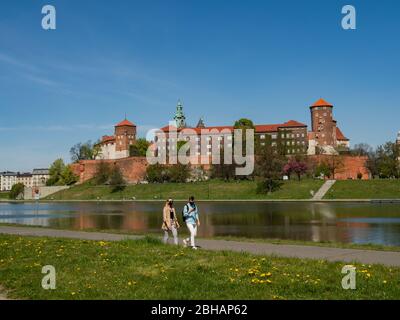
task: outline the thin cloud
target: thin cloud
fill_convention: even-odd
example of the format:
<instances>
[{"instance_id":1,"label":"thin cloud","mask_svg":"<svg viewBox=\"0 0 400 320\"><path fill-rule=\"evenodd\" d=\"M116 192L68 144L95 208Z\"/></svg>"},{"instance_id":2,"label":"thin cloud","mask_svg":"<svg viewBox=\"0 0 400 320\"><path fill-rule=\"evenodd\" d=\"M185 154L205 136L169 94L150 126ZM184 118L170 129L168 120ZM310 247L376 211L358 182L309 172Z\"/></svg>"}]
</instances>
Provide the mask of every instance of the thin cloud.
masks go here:
<instances>
[{"instance_id":1,"label":"thin cloud","mask_svg":"<svg viewBox=\"0 0 400 320\"><path fill-rule=\"evenodd\" d=\"M64 132L80 130L86 130L90 131L95 130L104 130L114 126L109 124L105 125L83 124L74 124L76 125L72 125L68 126L67 125L47 126L26 126L4 127L0 127L0 132L15 131L36 131L57 132Z\"/></svg>"}]
</instances>

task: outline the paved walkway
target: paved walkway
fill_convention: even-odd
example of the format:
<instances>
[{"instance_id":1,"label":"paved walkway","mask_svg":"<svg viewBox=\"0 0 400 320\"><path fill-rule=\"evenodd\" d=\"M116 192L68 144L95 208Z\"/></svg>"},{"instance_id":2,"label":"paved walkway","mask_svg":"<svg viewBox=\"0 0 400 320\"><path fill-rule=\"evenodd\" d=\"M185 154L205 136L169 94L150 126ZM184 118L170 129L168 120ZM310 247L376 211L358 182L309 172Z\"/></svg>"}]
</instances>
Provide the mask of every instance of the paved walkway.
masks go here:
<instances>
[{"instance_id":1,"label":"paved walkway","mask_svg":"<svg viewBox=\"0 0 400 320\"><path fill-rule=\"evenodd\" d=\"M336 180L327 180L315 194L312 199L314 201L322 200L326 194L334 184L335 184Z\"/></svg>"},{"instance_id":2,"label":"paved walkway","mask_svg":"<svg viewBox=\"0 0 400 320\"><path fill-rule=\"evenodd\" d=\"M241 252L247 252L262 255L273 255L287 257L291 257L315 259L322 259L330 261L357 262L368 264L380 264L400 267L400 252L396 252L369 250L335 248L314 246L274 244L264 243L203 239L199 239L196 243L204 249L211 250L225 250ZM25 236L41 236L91 240L116 241L127 239L138 239L142 238L141 236L92 232L73 231L52 229L23 227L0 226L0 234L9 234Z\"/></svg>"}]
</instances>

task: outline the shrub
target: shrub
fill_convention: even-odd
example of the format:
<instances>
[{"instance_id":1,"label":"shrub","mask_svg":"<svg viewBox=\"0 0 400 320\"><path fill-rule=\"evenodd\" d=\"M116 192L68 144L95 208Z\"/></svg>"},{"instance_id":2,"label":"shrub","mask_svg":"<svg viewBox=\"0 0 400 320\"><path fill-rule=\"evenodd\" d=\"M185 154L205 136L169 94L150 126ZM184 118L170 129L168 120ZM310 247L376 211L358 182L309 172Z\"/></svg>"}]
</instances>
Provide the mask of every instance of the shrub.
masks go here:
<instances>
[{"instance_id":1,"label":"shrub","mask_svg":"<svg viewBox=\"0 0 400 320\"><path fill-rule=\"evenodd\" d=\"M190 167L187 165L182 164L178 163L178 164L172 166L168 168L167 173L168 179L170 182L181 183L185 182L189 179L190 175Z\"/></svg>"},{"instance_id":2,"label":"shrub","mask_svg":"<svg viewBox=\"0 0 400 320\"><path fill-rule=\"evenodd\" d=\"M13 185L9 194L9 198L13 200L17 199L24 191L24 184L20 183L16 183L18 184Z\"/></svg>"},{"instance_id":3,"label":"shrub","mask_svg":"<svg viewBox=\"0 0 400 320\"><path fill-rule=\"evenodd\" d=\"M116 192L121 191L125 189L125 181L119 167L115 166L112 170L110 175L109 182L112 187L113 185L112 192Z\"/></svg>"},{"instance_id":4,"label":"shrub","mask_svg":"<svg viewBox=\"0 0 400 320\"><path fill-rule=\"evenodd\" d=\"M270 193L274 192L280 189L283 184L283 182L279 180L267 179L266 179L257 183L257 193L261 194Z\"/></svg>"},{"instance_id":5,"label":"shrub","mask_svg":"<svg viewBox=\"0 0 400 320\"><path fill-rule=\"evenodd\" d=\"M156 183L158 182L161 183L168 180L167 171L166 167L162 165L158 164L153 164L155 165L149 165L146 169L146 178L149 182Z\"/></svg>"},{"instance_id":6,"label":"shrub","mask_svg":"<svg viewBox=\"0 0 400 320\"><path fill-rule=\"evenodd\" d=\"M101 185L105 184L109 181L111 174L112 170L110 164L106 162L102 161L101 160L97 166L95 175L93 181L96 185Z\"/></svg>"}]
</instances>

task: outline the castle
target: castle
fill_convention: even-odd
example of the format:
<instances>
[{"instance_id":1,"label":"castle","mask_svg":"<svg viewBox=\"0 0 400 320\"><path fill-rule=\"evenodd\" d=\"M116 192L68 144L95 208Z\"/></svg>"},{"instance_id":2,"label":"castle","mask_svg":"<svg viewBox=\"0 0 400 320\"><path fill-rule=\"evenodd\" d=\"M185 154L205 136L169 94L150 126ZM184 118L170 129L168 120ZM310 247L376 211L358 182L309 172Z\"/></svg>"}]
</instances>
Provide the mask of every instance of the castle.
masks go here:
<instances>
[{"instance_id":1,"label":"castle","mask_svg":"<svg viewBox=\"0 0 400 320\"><path fill-rule=\"evenodd\" d=\"M342 150L348 149L350 145L350 140L344 136L333 116L333 105L322 99L309 106L311 114L311 128L309 132L307 124L292 120L276 124L255 124L254 129L255 138L261 147L269 143L273 146L280 146L286 155L308 155L311 161L321 162L328 159L330 155L336 155ZM83 182L93 178L96 172L99 160L103 160L113 165L117 165L128 183L138 183L145 180L147 163L146 157L129 157L130 146L136 143L136 125L126 119L115 125L113 136L103 136L99 143L100 153L96 160L83 160L72 164L72 169L79 177L79 181ZM193 139L197 142L196 151L196 156L202 158L209 158L216 142L218 148L222 148L225 142L232 147L234 126L206 126L202 117L194 128L187 125L182 103L178 101L173 123L156 131L152 151L156 154L160 152L166 152L177 147L176 135L170 135L171 132L178 133L185 129L190 129L188 134L184 133L185 140ZM340 157L344 164L335 174L335 179L357 179L360 173L363 179L369 179L369 172L365 165L366 157L345 156ZM202 134L204 129L208 131L206 135ZM200 143L204 138L207 144Z\"/></svg>"},{"instance_id":2,"label":"castle","mask_svg":"<svg viewBox=\"0 0 400 320\"><path fill-rule=\"evenodd\" d=\"M103 160L120 159L129 157L129 152L130 146L136 142L136 125L131 122L125 118L124 120L115 125L114 130L114 135L110 136L104 135L98 145L100 147L100 151L97 160Z\"/></svg>"},{"instance_id":3,"label":"castle","mask_svg":"<svg viewBox=\"0 0 400 320\"><path fill-rule=\"evenodd\" d=\"M278 124L258 124L254 125L255 137L259 142L261 147L265 145L267 141L271 141L272 146L280 146L286 155L305 154L309 155L322 154L327 154L329 155L338 154L340 150L344 150L350 148L350 143L349 139L345 137L337 125L337 121L333 117L333 105L320 98L317 102L310 106L311 116L311 131L308 131L307 125L298 121L291 120ZM196 155L199 156L211 156L211 142L217 141L219 149L223 147L224 141L229 140L228 143L232 140L234 127L232 126L205 126L202 117L195 128L191 128L186 125L186 120L181 102L178 102L174 118L175 124L166 126L162 128L156 134L155 141L156 145L155 152L167 152L175 147L175 142L173 137L169 137L171 132L182 132L187 140L192 136L198 141ZM200 134L207 131L209 132L205 138L208 142L206 151L201 151L201 143ZM183 130L188 128L192 130Z\"/></svg>"}]
</instances>

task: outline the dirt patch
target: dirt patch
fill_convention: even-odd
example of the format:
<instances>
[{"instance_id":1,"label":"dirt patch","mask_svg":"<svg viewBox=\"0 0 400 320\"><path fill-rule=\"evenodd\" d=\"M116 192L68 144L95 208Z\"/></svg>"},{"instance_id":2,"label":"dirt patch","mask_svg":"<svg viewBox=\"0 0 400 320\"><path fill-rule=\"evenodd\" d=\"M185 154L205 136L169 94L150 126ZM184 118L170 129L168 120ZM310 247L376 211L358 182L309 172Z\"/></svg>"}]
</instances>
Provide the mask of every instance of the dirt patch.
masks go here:
<instances>
[{"instance_id":1,"label":"dirt patch","mask_svg":"<svg viewBox=\"0 0 400 320\"><path fill-rule=\"evenodd\" d=\"M7 298L6 291L1 285L0 288L0 300L10 300Z\"/></svg>"}]
</instances>

